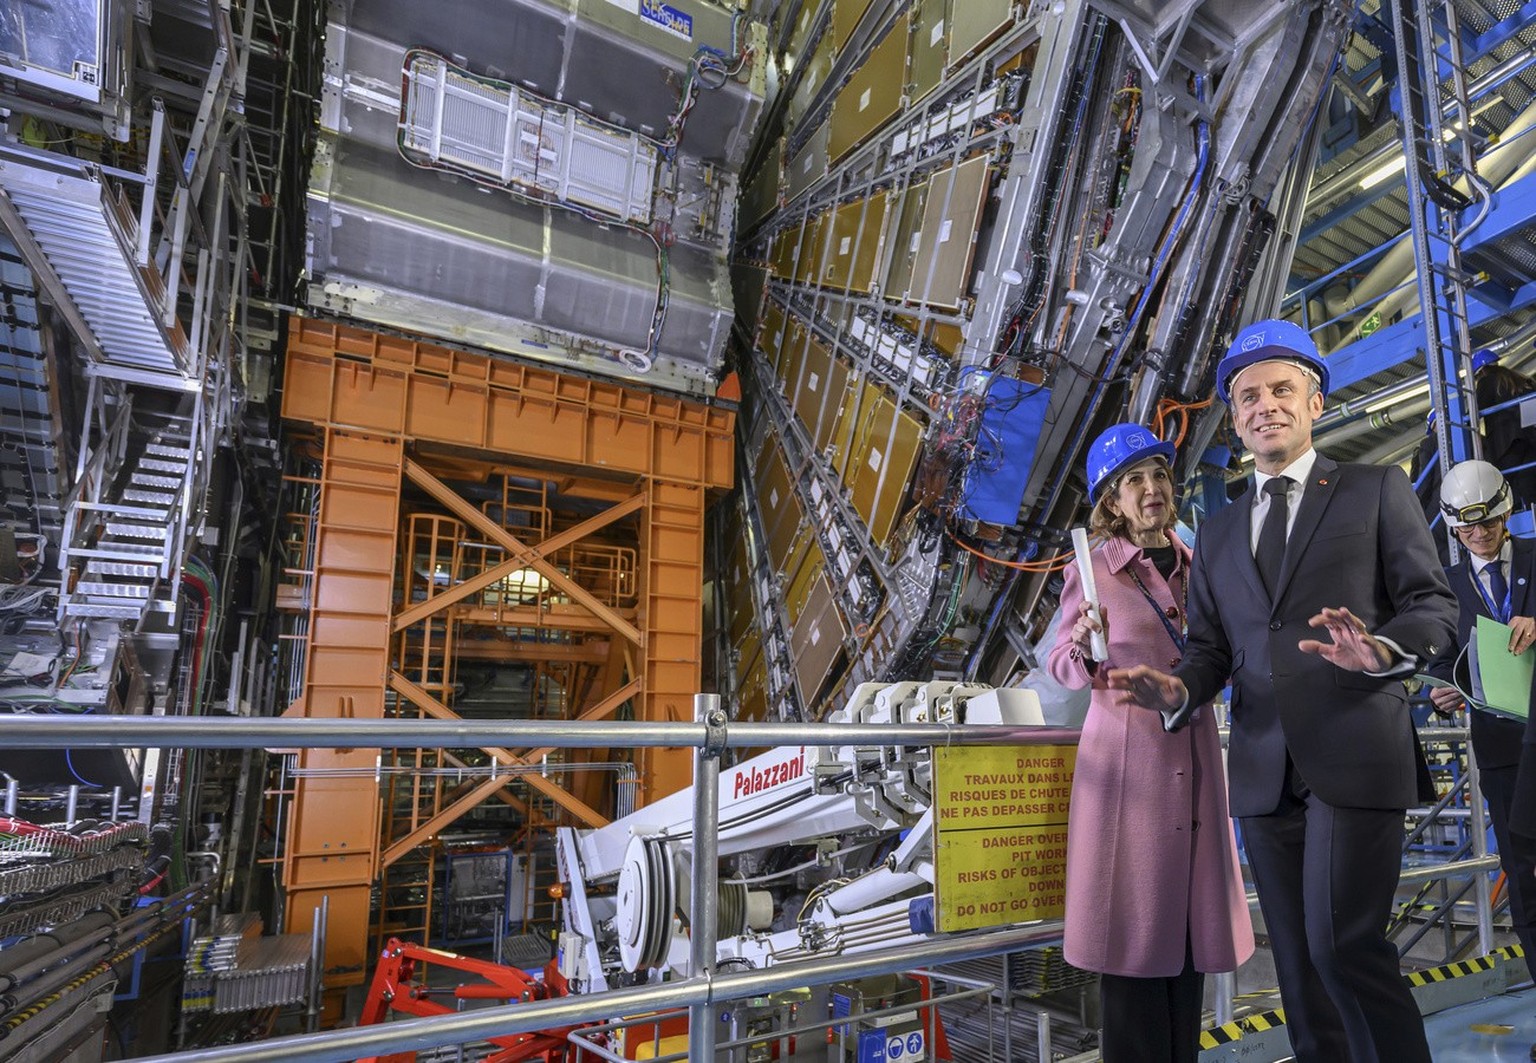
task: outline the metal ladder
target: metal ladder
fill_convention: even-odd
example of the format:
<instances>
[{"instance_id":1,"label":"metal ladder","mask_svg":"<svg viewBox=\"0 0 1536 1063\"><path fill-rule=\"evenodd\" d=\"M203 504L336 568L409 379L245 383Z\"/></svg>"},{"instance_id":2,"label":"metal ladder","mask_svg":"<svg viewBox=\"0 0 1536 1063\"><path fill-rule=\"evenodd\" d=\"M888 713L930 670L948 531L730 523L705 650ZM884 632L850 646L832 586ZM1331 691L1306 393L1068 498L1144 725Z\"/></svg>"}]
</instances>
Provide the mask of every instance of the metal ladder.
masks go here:
<instances>
[{"instance_id":1,"label":"metal ladder","mask_svg":"<svg viewBox=\"0 0 1536 1063\"><path fill-rule=\"evenodd\" d=\"M1467 309L1468 276L1462 264L1461 243L1478 221L1464 225L1461 214L1479 198L1487 205L1491 192L1477 177L1470 132L1470 115L1457 12L1453 3L1415 3L1408 0L1390 0L1384 13L1389 18L1400 80L1394 98L1400 121L1410 224L1409 234L1418 277L1423 342L1442 468L1481 454L1475 395L1471 386L1471 340ZM1449 79L1441 79L1442 45L1449 65ZM1448 94L1452 119L1447 126L1441 103ZM1460 545L1451 539L1452 561L1456 560ZM1471 194L1457 186L1463 181Z\"/></svg>"}]
</instances>

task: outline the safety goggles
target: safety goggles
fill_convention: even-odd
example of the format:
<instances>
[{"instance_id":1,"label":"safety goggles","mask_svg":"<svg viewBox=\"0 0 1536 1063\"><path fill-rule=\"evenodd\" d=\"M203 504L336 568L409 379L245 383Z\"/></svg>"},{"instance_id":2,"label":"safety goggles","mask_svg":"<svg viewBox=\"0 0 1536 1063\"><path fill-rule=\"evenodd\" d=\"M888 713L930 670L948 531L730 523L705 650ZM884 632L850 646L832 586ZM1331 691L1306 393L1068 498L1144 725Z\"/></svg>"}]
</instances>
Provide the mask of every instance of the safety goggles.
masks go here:
<instances>
[{"instance_id":1,"label":"safety goggles","mask_svg":"<svg viewBox=\"0 0 1536 1063\"><path fill-rule=\"evenodd\" d=\"M1507 503L1510 493L1509 485L1506 481L1491 499L1458 507L1442 502L1441 508L1448 521L1462 526L1481 524L1504 514L1493 512L1500 509Z\"/></svg>"}]
</instances>

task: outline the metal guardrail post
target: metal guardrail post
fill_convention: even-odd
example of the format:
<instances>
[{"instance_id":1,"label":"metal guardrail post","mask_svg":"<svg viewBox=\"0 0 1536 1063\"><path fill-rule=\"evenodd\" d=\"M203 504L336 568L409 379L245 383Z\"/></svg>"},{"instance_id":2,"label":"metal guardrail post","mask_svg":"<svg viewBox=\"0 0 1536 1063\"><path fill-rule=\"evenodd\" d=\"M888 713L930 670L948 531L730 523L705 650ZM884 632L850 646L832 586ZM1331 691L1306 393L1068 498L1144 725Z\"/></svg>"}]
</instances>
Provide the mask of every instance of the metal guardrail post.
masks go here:
<instances>
[{"instance_id":1,"label":"metal guardrail post","mask_svg":"<svg viewBox=\"0 0 1536 1063\"><path fill-rule=\"evenodd\" d=\"M694 700L695 720L706 725L705 743L695 751L692 885L689 918L692 978L709 983L713 978L719 908L718 887L718 848L720 755L724 749L726 719L719 694L697 694ZM693 1061L713 1061L716 1047L715 1006L710 995L689 1007L689 1059Z\"/></svg>"},{"instance_id":2,"label":"metal guardrail post","mask_svg":"<svg viewBox=\"0 0 1536 1063\"><path fill-rule=\"evenodd\" d=\"M1235 971L1226 971L1215 974L1214 999L1214 1014L1215 1022L1218 1026L1232 1021L1234 1015L1236 983Z\"/></svg>"}]
</instances>

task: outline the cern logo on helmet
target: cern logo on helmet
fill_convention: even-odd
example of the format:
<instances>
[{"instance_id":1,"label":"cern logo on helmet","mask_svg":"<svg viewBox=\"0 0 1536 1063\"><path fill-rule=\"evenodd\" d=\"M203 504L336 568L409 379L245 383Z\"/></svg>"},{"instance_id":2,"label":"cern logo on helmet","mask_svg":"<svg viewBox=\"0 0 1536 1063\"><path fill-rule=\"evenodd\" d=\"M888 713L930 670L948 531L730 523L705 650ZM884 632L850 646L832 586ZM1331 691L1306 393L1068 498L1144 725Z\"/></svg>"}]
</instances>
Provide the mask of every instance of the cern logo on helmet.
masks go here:
<instances>
[{"instance_id":1,"label":"cern logo on helmet","mask_svg":"<svg viewBox=\"0 0 1536 1063\"><path fill-rule=\"evenodd\" d=\"M1244 352L1252 351L1264 346L1265 340L1265 334L1262 332L1254 332L1245 337L1242 342L1240 349Z\"/></svg>"},{"instance_id":2,"label":"cern logo on helmet","mask_svg":"<svg viewBox=\"0 0 1536 1063\"><path fill-rule=\"evenodd\" d=\"M1148 432L1136 432L1127 435L1124 440L1125 444L1130 450L1137 451L1154 445L1155 441Z\"/></svg>"}]
</instances>

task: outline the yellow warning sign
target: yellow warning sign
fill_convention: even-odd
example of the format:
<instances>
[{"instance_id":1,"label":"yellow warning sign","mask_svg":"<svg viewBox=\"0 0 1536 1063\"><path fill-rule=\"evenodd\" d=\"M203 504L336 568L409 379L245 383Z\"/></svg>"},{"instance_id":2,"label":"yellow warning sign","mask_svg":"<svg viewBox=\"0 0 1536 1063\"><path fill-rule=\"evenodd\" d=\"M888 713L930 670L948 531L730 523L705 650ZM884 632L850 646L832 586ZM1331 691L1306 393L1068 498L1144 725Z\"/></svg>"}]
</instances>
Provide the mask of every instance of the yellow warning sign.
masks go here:
<instances>
[{"instance_id":1,"label":"yellow warning sign","mask_svg":"<svg viewBox=\"0 0 1536 1063\"><path fill-rule=\"evenodd\" d=\"M1065 866L1068 809L1077 749L1073 746L986 746L934 749L935 871L939 931L955 931L1063 916L1065 907Z\"/></svg>"}]
</instances>

